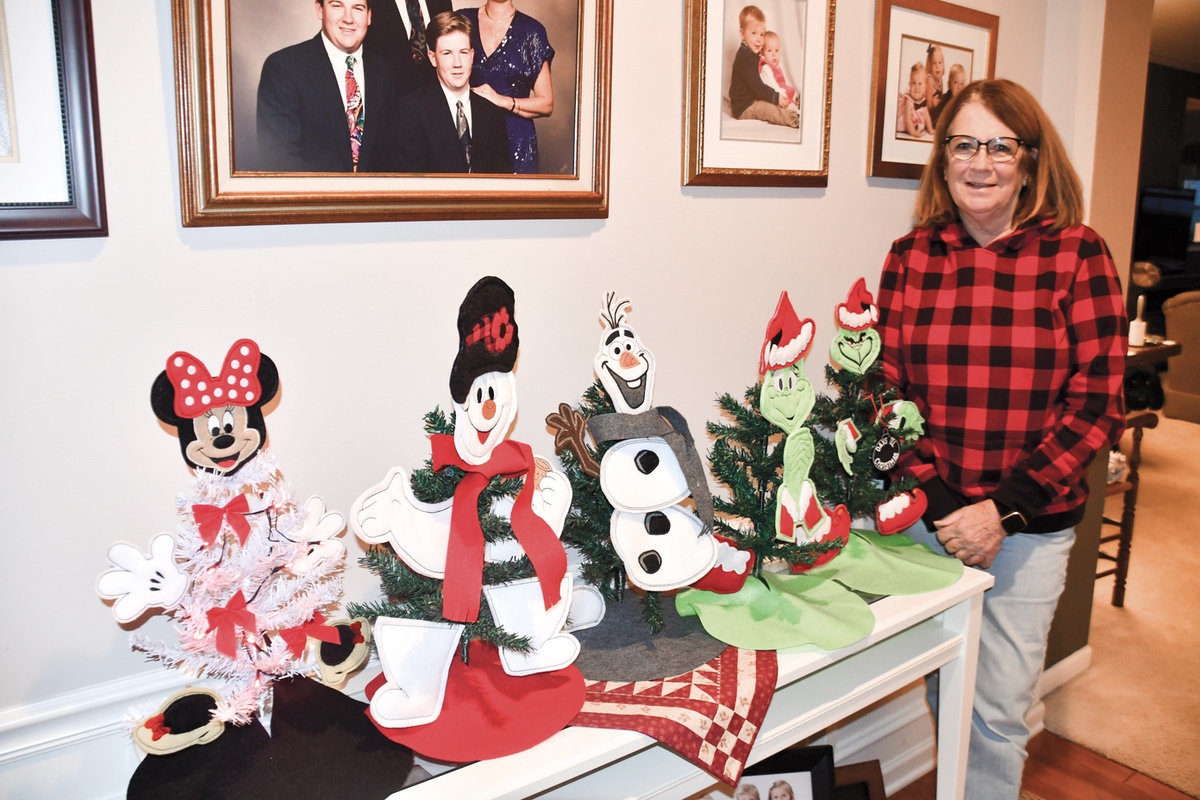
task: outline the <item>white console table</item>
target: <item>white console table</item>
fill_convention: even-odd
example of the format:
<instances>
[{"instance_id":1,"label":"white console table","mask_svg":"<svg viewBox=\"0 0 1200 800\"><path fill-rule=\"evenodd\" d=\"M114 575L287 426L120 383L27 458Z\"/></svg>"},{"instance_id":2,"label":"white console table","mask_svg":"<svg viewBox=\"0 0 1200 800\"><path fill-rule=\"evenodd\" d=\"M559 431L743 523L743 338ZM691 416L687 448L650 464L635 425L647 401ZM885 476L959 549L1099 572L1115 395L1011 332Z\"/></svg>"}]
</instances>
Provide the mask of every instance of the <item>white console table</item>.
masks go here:
<instances>
[{"instance_id":1,"label":"white console table","mask_svg":"<svg viewBox=\"0 0 1200 800\"><path fill-rule=\"evenodd\" d=\"M937 760L937 797L941 800L962 800L969 729L974 688L983 592L993 584L991 575L967 568L959 581L947 589L922 595L884 598L871 605L877 619L873 632L861 642L837 651L780 651L777 689L749 759L751 764L811 736L933 671L940 670ZM620 798L679 800L715 785L716 779L647 736L629 731L570 726L529 750L501 758L468 764L393 794L389 800L498 799L614 800Z\"/></svg>"}]
</instances>

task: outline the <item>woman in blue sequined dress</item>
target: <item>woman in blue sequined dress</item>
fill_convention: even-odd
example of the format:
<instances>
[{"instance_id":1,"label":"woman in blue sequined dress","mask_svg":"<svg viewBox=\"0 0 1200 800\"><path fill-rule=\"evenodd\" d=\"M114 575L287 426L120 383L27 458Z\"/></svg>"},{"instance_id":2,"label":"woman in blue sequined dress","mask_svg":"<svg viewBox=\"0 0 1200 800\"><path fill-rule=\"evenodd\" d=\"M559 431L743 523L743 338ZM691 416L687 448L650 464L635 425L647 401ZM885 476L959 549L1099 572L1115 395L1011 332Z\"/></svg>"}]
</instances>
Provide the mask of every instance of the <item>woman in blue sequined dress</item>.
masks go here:
<instances>
[{"instance_id":1,"label":"woman in blue sequined dress","mask_svg":"<svg viewBox=\"0 0 1200 800\"><path fill-rule=\"evenodd\" d=\"M536 173L540 171L534 118L549 117L553 110L553 95L550 68L554 53L543 25L535 19L516 10L513 0L489 0L479 8L465 8L458 11L472 23L472 41L475 55L470 81L474 91L507 112L509 146L515 173Z\"/></svg>"}]
</instances>

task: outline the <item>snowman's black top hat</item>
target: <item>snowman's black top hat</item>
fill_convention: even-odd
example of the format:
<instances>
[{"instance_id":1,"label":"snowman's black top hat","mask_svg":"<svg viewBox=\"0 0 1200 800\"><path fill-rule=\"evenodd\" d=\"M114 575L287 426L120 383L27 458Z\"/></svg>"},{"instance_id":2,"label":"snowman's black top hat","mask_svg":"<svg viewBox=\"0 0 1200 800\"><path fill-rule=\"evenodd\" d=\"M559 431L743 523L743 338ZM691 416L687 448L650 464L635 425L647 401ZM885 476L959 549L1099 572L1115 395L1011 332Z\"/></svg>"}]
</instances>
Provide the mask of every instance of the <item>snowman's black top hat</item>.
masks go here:
<instances>
[{"instance_id":1,"label":"snowman's black top hat","mask_svg":"<svg viewBox=\"0 0 1200 800\"><path fill-rule=\"evenodd\" d=\"M513 368L518 354L519 340L514 308L514 295L512 289L500 278L489 276L478 281L468 292L460 306L457 325L459 333L459 351L452 368L450 379L451 394L456 404L464 402L475 379L481 375L491 372L510 372Z\"/></svg>"}]
</instances>

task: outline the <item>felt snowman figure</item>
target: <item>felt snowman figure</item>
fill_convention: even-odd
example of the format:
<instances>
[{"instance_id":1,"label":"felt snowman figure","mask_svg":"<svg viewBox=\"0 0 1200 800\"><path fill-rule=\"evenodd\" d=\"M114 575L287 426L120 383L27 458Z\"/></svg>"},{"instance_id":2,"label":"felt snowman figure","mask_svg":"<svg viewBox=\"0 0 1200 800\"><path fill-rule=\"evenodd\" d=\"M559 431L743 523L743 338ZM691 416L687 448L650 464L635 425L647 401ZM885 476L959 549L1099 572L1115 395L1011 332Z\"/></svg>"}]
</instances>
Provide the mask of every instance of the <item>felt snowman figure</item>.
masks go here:
<instances>
[{"instance_id":1,"label":"felt snowman figure","mask_svg":"<svg viewBox=\"0 0 1200 800\"><path fill-rule=\"evenodd\" d=\"M610 538L631 583L647 591L670 591L690 585L723 593L737 592L750 572L753 556L712 533L713 506L703 464L684 418L673 408L652 406L655 358L626 320L629 299L615 300L615 293L607 293L600 317L604 326L594 364L595 371L618 412L591 418L586 425L596 442L616 441L601 460L599 476L603 493L614 508L610 523ZM690 497L696 512L681 504Z\"/></svg>"},{"instance_id":2,"label":"felt snowman figure","mask_svg":"<svg viewBox=\"0 0 1200 800\"><path fill-rule=\"evenodd\" d=\"M760 359L760 368L765 374L760 395L760 410L764 417L784 431L783 478L777 491L775 517L777 536L780 540L799 543L828 542L834 545L810 566L792 566L793 571L805 571L826 562L835 556L848 539L850 522L849 513L841 504L831 512L823 508L809 475L815 456L812 434L805 424L815 404L816 392L803 370L805 358L810 351L816 327L811 319L800 320L790 302L787 293L783 292L767 329Z\"/></svg>"},{"instance_id":3,"label":"felt snowman figure","mask_svg":"<svg viewBox=\"0 0 1200 800\"><path fill-rule=\"evenodd\" d=\"M451 372L450 387L454 404L455 434L431 436L432 462L435 471L452 465L466 472L450 501L430 505L415 499L407 473L398 467L360 497L351 510L350 527L367 543L388 543L416 573L443 580L443 622L380 617L374 633L387 683L371 697L371 715L380 726L398 728L433 722L441 712L449 672L465 624L479 619L481 590L494 620L507 631L529 639L530 647L526 652L500 648L500 659L506 674L517 676L558 670L572 664L580 649L579 641L564 629L569 611L579 628L602 617L604 601L593 587L574 589L559 536L572 500L568 478L532 453L529 445L507 439L518 409L514 368L519 344L512 289L497 277L485 277L472 287L461 305L458 320L460 348ZM508 515L516 543L500 547L485 544L477 509L480 494L494 476L524 477L524 485L510 506L492 511ZM483 562L505 560L523 554L529 557L537 577L500 585L482 585Z\"/></svg>"}]
</instances>

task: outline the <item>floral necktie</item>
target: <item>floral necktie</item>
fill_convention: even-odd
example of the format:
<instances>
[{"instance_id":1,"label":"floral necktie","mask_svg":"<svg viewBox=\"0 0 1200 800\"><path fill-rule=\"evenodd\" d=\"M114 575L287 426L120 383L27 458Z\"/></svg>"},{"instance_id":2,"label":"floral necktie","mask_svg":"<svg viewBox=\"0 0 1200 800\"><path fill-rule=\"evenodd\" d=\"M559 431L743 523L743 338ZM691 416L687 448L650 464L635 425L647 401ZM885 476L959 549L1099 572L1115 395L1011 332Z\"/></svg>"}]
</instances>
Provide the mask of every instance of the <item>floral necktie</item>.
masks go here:
<instances>
[{"instance_id":1,"label":"floral necktie","mask_svg":"<svg viewBox=\"0 0 1200 800\"><path fill-rule=\"evenodd\" d=\"M362 139L363 135L364 111L363 99L353 70L356 60L354 56L346 56L346 62L345 85L347 101L346 112L354 170L357 170Z\"/></svg>"}]
</instances>

